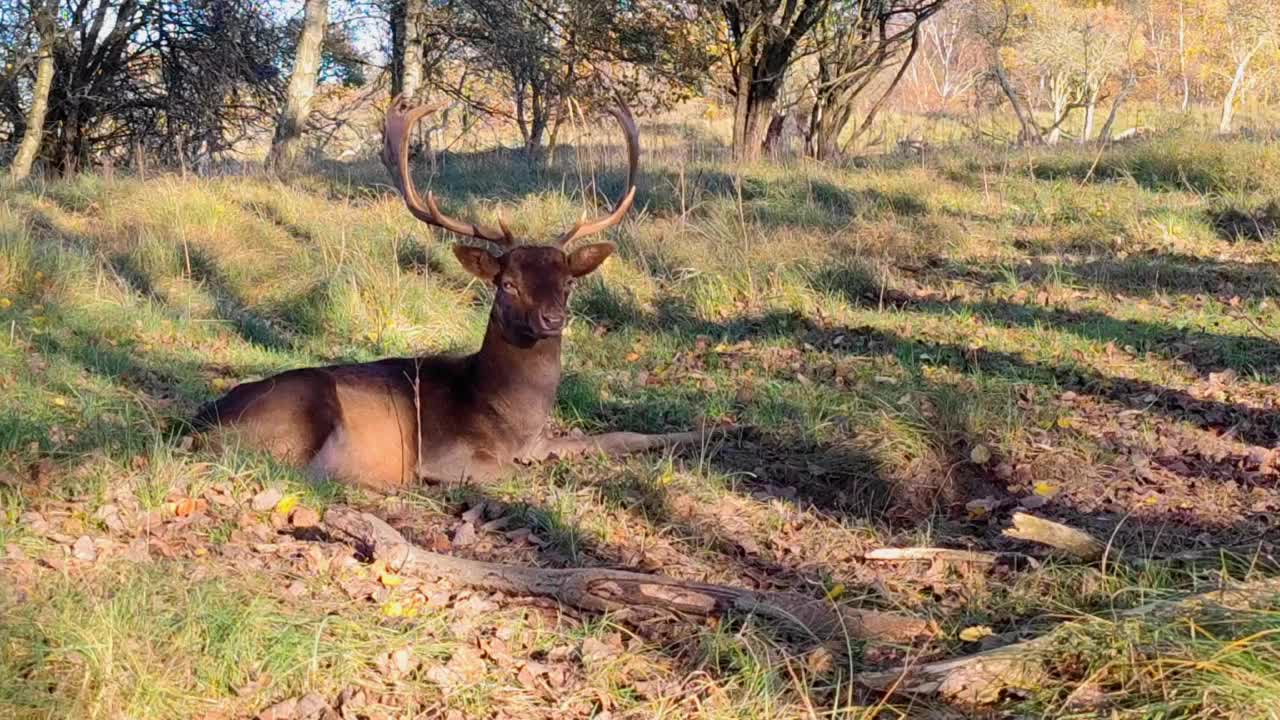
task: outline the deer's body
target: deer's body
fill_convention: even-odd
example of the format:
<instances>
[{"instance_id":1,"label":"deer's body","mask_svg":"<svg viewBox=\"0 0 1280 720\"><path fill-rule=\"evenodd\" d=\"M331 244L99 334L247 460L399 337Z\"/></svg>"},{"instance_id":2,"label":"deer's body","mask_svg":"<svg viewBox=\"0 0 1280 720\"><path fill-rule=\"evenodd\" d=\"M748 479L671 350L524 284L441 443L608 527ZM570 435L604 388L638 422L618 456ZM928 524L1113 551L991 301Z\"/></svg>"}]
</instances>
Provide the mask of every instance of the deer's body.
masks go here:
<instances>
[{"instance_id":1,"label":"deer's body","mask_svg":"<svg viewBox=\"0 0 1280 720\"><path fill-rule=\"evenodd\" d=\"M388 114L384 158L411 212L424 221L507 248L499 256L479 247L454 246L463 268L497 288L484 340L478 353L463 357L433 356L294 370L237 387L200 411L195 426L218 443L237 442L261 449L319 475L389 491L416 480L488 482L520 462L594 451L621 453L698 440L699 433L656 435L614 433L582 438L552 438L545 432L561 375L561 338L569 293L575 279L594 271L612 252L611 244L588 244L566 254L560 247L618 222L633 200L638 143L634 125L625 111L616 114L627 133L630 167L628 192L611 215L589 224L579 223L554 246L516 245L504 225L500 231L455 221L439 212L430 193L424 203L414 190L408 167L406 135L425 110L406 111L397 102Z\"/></svg>"},{"instance_id":2,"label":"deer's body","mask_svg":"<svg viewBox=\"0 0 1280 720\"><path fill-rule=\"evenodd\" d=\"M439 482L466 480L484 482L497 478L517 461L547 456L545 429L560 377L560 338L546 338L525 349L508 344L491 326L479 353L462 357L392 358L369 363L300 369L239 386L203 410L196 422L201 427L218 426L224 442L235 439L325 476L386 490L401 487L417 479Z\"/></svg>"}]
</instances>

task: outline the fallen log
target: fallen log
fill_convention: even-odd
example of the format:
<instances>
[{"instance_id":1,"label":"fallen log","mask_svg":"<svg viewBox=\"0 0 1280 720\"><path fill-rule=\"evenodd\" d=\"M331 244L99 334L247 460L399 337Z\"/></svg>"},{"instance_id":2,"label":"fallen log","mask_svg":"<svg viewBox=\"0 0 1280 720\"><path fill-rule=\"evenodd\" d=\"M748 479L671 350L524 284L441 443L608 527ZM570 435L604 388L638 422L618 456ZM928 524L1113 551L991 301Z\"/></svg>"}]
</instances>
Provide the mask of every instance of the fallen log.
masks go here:
<instances>
[{"instance_id":1,"label":"fallen log","mask_svg":"<svg viewBox=\"0 0 1280 720\"><path fill-rule=\"evenodd\" d=\"M597 612L616 611L625 608L653 608L686 616L757 615L772 619L817 641L848 637L854 639L902 642L934 634L930 621L889 612L851 608L797 594L751 590L607 568L538 568L472 560L428 551L411 543L379 517L339 505L326 511L323 522L331 535L346 541L397 572L444 579L474 588L514 595L549 597L571 607Z\"/></svg>"},{"instance_id":2,"label":"fallen log","mask_svg":"<svg viewBox=\"0 0 1280 720\"><path fill-rule=\"evenodd\" d=\"M1022 512L1015 512L1012 517L1013 526L1002 532L1007 537L1043 544L1069 554L1081 560L1092 561L1101 558L1106 550L1106 545L1091 535L1075 528Z\"/></svg>"},{"instance_id":3,"label":"fallen log","mask_svg":"<svg viewBox=\"0 0 1280 720\"><path fill-rule=\"evenodd\" d=\"M1280 578L1268 578L1174 600L1161 600L1113 613L1110 618L1089 617L1060 624L1041 636L975 654L924 664L903 666L888 671L864 673L855 676L856 681L868 688L892 693L934 695L953 703L969 706L985 705L995 702L1004 691L1011 689L1035 689L1050 679L1048 661L1056 644L1074 630L1079 630L1092 621L1115 621L1137 617L1158 619L1194 615L1211 608L1234 610L1272 606L1280 596Z\"/></svg>"}]
</instances>

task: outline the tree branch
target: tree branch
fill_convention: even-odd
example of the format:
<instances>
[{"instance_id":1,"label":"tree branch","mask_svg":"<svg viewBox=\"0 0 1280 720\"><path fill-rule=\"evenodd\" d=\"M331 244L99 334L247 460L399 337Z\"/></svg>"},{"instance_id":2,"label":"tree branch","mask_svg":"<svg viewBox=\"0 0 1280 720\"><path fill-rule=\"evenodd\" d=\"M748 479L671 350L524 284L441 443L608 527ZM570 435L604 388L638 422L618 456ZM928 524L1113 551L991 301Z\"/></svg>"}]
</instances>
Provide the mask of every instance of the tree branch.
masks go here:
<instances>
[{"instance_id":1,"label":"tree branch","mask_svg":"<svg viewBox=\"0 0 1280 720\"><path fill-rule=\"evenodd\" d=\"M509 565L466 559L427 551L408 542L398 531L376 516L339 505L325 512L324 524L335 535L400 572L444 579L476 588L515 595L549 597L576 608L598 612L611 611L629 607L653 608L688 616L720 616L730 614L755 614L774 620L816 640L846 637L886 641L907 641L932 634L933 628L929 621L881 611L850 608L796 594L750 590L606 568L580 568L552 569Z\"/></svg>"}]
</instances>

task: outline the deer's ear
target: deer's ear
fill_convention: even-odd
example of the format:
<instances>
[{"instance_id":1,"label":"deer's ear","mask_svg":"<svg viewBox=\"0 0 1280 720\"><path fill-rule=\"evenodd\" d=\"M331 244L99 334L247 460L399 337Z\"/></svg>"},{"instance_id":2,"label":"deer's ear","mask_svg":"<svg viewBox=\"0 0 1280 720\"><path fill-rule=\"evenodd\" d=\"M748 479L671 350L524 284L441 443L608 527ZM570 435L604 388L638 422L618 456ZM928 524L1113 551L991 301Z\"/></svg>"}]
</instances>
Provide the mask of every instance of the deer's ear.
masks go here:
<instances>
[{"instance_id":1,"label":"deer's ear","mask_svg":"<svg viewBox=\"0 0 1280 720\"><path fill-rule=\"evenodd\" d=\"M582 277L596 270L614 251L614 246L610 243L597 243L582 246L570 253L568 263L571 274L575 277Z\"/></svg>"},{"instance_id":2,"label":"deer's ear","mask_svg":"<svg viewBox=\"0 0 1280 720\"><path fill-rule=\"evenodd\" d=\"M501 269L498 260L486 250L482 248L464 245L453 245L453 252L463 267L474 276L487 282L494 282Z\"/></svg>"}]
</instances>

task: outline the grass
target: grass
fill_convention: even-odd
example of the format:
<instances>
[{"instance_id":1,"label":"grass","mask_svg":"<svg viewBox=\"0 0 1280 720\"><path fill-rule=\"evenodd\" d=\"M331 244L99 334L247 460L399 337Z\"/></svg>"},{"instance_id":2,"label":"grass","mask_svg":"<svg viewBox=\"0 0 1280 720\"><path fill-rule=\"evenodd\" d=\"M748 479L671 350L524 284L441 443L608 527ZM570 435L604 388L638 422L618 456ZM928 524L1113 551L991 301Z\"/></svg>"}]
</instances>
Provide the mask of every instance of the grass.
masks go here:
<instances>
[{"instance_id":1,"label":"grass","mask_svg":"<svg viewBox=\"0 0 1280 720\"><path fill-rule=\"evenodd\" d=\"M649 150L638 210L614 235L620 251L576 296L556 421L563 428L661 431L726 420L755 426L749 438L680 454L542 465L498 487L419 491L389 500L321 484L246 451L190 451L179 437L195 407L233 384L294 366L476 348L487 313L488 291L466 278L441 237L411 220L372 161L331 167L286 183L260 178L93 177L5 188L0 205L0 538L0 715L7 717L184 717L248 715L288 696L365 689L370 709L403 715L441 706L470 716L801 717L919 717L943 708L869 694L850 683L850 673L916 656L937 657L975 650L956 635L974 624L1005 633L1041 630L1065 618L1085 620L1054 686L1004 701L999 711L1033 716L1260 717L1280 706L1280 620L1273 607L1229 617L1113 625L1108 611L1275 569L1265 552L1275 538L1280 357L1274 207L1280 196L1280 152L1261 142L1174 135L1108 149L995 150L960 146L919 159L887 158L848 167L792 163L733 166L688 131ZM492 534L475 551L528 563L633 565L693 578L784 589L930 617L945 633L918 650L851 643L821 655L753 620L646 628L621 618L583 618L446 586L383 588L339 546L287 537L281 514L248 510L248 498L276 486L313 508L351 501L447 536L461 509L485 499L547 543L524 546ZM1091 529L1133 554L1233 546L1227 561L1207 567L1085 568L1064 562L1006 575L865 564L859 553L875 546L940 545L1009 549L998 530L1020 500L1047 495L1042 513ZM454 212L491 221L499 210L527 237L548 238L584 208L577 167L598 168L602 192L617 188L620 149L586 144L536 173L495 152L452 156L430 183ZM488 651L467 688L446 679L499 637L516 660ZM528 661L564 670L560 687L520 680ZM155 526L154 532L112 529L108 507ZM79 536L103 541L94 563L67 557ZM601 662L582 657L587 638L620 645ZM230 503L175 517L184 500L217 497ZM1096 688L1095 708L1068 703L1080 686ZM387 608L436 595L409 618ZM975 518L966 504L989 499L997 510ZM404 671L387 658L400 648L412 656ZM372 601L345 589L373 581Z\"/></svg>"}]
</instances>

